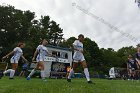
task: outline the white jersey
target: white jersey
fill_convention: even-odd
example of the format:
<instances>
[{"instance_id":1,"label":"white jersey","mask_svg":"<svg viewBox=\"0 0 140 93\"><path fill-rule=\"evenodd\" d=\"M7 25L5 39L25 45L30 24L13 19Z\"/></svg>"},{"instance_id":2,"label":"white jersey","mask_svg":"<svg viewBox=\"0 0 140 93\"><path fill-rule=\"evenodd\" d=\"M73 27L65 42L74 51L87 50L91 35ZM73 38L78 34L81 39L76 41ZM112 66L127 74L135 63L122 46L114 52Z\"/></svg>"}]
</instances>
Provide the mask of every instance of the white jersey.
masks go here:
<instances>
[{"instance_id":1,"label":"white jersey","mask_svg":"<svg viewBox=\"0 0 140 93\"><path fill-rule=\"evenodd\" d=\"M14 50L14 55L11 59L11 63L18 63L18 62L20 58L23 54L23 52L21 48L19 47L18 47L14 48L13 52Z\"/></svg>"},{"instance_id":2,"label":"white jersey","mask_svg":"<svg viewBox=\"0 0 140 93\"><path fill-rule=\"evenodd\" d=\"M48 54L48 50L45 46L41 45L40 44L37 48L38 53L37 58L37 62L44 61L45 58Z\"/></svg>"},{"instance_id":3,"label":"white jersey","mask_svg":"<svg viewBox=\"0 0 140 93\"><path fill-rule=\"evenodd\" d=\"M83 43L78 40L75 40L73 44L74 48L75 48L79 50L83 51ZM76 50L75 50L75 52L80 52Z\"/></svg>"},{"instance_id":4,"label":"white jersey","mask_svg":"<svg viewBox=\"0 0 140 93\"><path fill-rule=\"evenodd\" d=\"M83 43L78 40L75 40L73 44L74 48L79 50L81 51L74 50L74 53L73 58L75 62L78 61L84 61L85 59L83 53L79 52L82 51L83 51Z\"/></svg>"}]
</instances>

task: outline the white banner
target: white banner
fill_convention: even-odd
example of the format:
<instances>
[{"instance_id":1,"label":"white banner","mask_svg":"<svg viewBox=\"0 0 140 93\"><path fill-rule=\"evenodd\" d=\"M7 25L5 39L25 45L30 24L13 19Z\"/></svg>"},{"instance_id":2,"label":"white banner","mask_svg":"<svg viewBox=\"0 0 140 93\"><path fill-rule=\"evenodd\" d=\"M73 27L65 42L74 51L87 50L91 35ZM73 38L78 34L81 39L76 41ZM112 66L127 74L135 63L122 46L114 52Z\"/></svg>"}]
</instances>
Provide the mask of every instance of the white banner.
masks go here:
<instances>
[{"instance_id":1,"label":"white banner","mask_svg":"<svg viewBox=\"0 0 140 93\"><path fill-rule=\"evenodd\" d=\"M51 61L56 61L56 58L54 57L45 57L44 61L48 61L53 62Z\"/></svg>"},{"instance_id":2,"label":"white banner","mask_svg":"<svg viewBox=\"0 0 140 93\"><path fill-rule=\"evenodd\" d=\"M70 63L68 61L68 59L66 59L58 58L58 62L66 63Z\"/></svg>"},{"instance_id":3,"label":"white banner","mask_svg":"<svg viewBox=\"0 0 140 93\"><path fill-rule=\"evenodd\" d=\"M69 63L68 59L59 58L53 57L47 57L43 60L49 62L58 62L65 63Z\"/></svg>"}]
</instances>

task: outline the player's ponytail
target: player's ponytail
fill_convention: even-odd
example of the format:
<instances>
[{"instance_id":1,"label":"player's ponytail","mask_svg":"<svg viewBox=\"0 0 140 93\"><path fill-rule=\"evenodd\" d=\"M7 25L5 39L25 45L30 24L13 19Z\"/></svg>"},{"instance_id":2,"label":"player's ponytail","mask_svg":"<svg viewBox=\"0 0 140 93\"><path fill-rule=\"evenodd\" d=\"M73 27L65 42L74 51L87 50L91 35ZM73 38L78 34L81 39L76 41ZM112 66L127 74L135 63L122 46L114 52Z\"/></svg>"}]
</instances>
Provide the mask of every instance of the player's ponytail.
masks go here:
<instances>
[{"instance_id":1,"label":"player's ponytail","mask_svg":"<svg viewBox=\"0 0 140 93\"><path fill-rule=\"evenodd\" d=\"M25 43L22 42L18 43L17 47L20 47L21 45L25 45L23 44Z\"/></svg>"},{"instance_id":2,"label":"player's ponytail","mask_svg":"<svg viewBox=\"0 0 140 93\"><path fill-rule=\"evenodd\" d=\"M40 39L40 45L42 45L44 41L48 43L49 42L45 39Z\"/></svg>"}]
</instances>

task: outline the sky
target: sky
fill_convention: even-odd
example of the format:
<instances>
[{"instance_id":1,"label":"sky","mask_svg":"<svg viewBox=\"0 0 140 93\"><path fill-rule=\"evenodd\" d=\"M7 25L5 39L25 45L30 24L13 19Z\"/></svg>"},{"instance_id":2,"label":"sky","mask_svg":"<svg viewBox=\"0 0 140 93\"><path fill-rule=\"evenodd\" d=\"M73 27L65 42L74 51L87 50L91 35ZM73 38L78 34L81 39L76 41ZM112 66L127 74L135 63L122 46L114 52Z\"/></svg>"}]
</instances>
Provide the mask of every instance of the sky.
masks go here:
<instances>
[{"instance_id":1,"label":"sky","mask_svg":"<svg viewBox=\"0 0 140 93\"><path fill-rule=\"evenodd\" d=\"M140 25L139 27L140 21L140 9L135 2L135 0L0 0L0 5L4 5L9 4L13 6L17 9L26 10L31 10L31 11L36 13L37 18L40 18L41 15L48 15L52 18L50 19L53 20L57 22L63 30L64 36L64 38L68 39L68 38L73 36L77 37L80 34L84 34L85 36L90 38L97 43L100 48L112 48L116 50L123 47L127 46L131 46L131 45L135 47L139 42L140 44ZM111 27L115 27L117 29L115 29Z\"/></svg>"}]
</instances>

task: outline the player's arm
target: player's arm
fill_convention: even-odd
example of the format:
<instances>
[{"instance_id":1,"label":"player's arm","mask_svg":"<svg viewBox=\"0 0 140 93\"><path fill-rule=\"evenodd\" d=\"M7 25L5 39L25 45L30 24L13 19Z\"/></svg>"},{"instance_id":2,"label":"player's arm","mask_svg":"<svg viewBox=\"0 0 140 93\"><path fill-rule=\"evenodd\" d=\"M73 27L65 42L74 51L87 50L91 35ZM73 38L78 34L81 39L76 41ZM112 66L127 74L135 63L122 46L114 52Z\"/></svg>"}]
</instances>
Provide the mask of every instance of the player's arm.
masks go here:
<instances>
[{"instance_id":1,"label":"player's arm","mask_svg":"<svg viewBox=\"0 0 140 93\"><path fill-rule=\"evenodd\" d=\"M140 64L140 60L136 58L135 59L137 62L139 66Z\"/></svg>"},{"instance_id":2,"label":"player's arm","mask_svg":"<svg viewBox=\"0 0 140 93\"><path fill-rule=\"evenodd\" d=\"M52 56L52 55L48 50L47 48L46 52L48 53L48 56Z\"/></svg>"},{"instance_id":3,"label":"player's arm","mask_svg":"<svg viewBox=\"0 0 140 93\"><path fill-rule=\"evenodd\" d=\"M72 45L71 44L71 49L74 50L79 51L79 49L77 49L77 45L78 43L76 39Z\"/></svg>"},{"instance_id":4,"label":"player's arm","mask_svg":"<svg viewBox=\"0 0 140 93\"><path fill-rule=\"evenodd\" d=\"M21 57L25 62L29 62L28 61L23 55Z\"/></svg>"},{"instance_id":5,"label":"player's arm","mask_svg":"<svg viewBox=\"0 0 140 93\"><path fill-rule=\"evenodd\" d=\"M73 50L79 51L79 52L83 53L83 51L78 49L77 47L78 43L77 40L75 40L72 46Z\"/></svg>"},{"instance_id":6,"label":"player's arm","mask_svg":"<svg viewBox=\"0 0 140 93\"><path fill-rule=\"evenodd\" d=\"M80 52L83 53L83 51L78 49L76 44L75 43L72 45L72 49Z\"/></svg>"},{"instance_id":7,"label":"player's arm","mask_svg":"<svg viewBox=\"0 0 140 93\"><path fill-rule=\"evenodd\" d=\"M127 71L129 68L129 64L127 62Z\"/></svg>"},{"instance_id":8,"label":"player's arm","mask_svg":"<svg viewBox=\"0 0 140 93\"><path fill-rule=\"evenodd\" d=\"M72 46L71 44L71 49L73 50L80 51L75 47L77 46L73 44Z\"/></svg>"},{"instance_id":9,"label":"player's arm","mask_svg":"<svg viewBox=\"0 0 140 93\"><path fill-rule=\"evenodd\" d=\"M139 70L139 65L137 61L136 60L136 65Z\"/></svg>"},{"instance_id":10,"label":"player's arm","mask_svg":"<svg viewBox=\"0 0 140 93\"><path fill-rule=\"evenodd\" d=\"M38 53L38 49L35 50L37 51L35 51L33 56L32 61L34 61L36 56Z\"/></svg>"},{"instance_id":11,"label":"player's arm","mask_svg":"<svg viewBox=\"0 0 140 93\"><path fill-rule=\"evenodd\" d=\"M7 54L7 55L2 58L3 59L7 58L11 55L14 54L15 51L13 51Z\"/></svg>"},{"instance_id":12,"label":"player's arm","mask_svg":"<svg viewBox=\"0 0 140 93\"><path fill-rule=\"evenodd\" d=\"M136 58L135 59L137 62L140 61Z\"/></svg>"},{"instance_id":13,"label":"player's arm","mask_svg":"<svg viewBox=\"0 0 140 93\"><path fill-rule=\"evenodd\" d=\"M73 50L79 51L79 52L83 53L83 50L81 50L77 49L75 45L73 45Z\"/></svg>"},{"instance_id":14,"label":"player's arm","mask_svg":"<svg viewBox=\"0 0 140 93\"><path fill-rule=\"evenodd\" d=\"M135 58L136 62L137 60L138 65L140 65L140 60L138 59L138 55L136 53Z\"/></svg>"}]
</instances>

